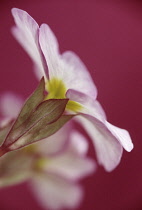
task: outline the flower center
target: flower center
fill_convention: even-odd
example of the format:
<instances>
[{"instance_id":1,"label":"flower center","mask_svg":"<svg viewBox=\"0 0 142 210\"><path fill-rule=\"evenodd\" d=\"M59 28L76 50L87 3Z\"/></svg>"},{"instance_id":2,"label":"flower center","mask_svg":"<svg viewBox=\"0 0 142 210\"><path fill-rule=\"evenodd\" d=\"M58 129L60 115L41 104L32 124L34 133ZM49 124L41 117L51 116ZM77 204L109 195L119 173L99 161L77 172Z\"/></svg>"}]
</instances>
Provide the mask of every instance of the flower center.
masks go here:
<instances>
[{"instance_id":1,"label":"flower center","mask_svg":"<svg viewBox=\"0 0 142 210\"><path fill-rule=\"evenodd\" d=\"M65 84L62 82L63 81L55 78L53 78L47 82L46 85L46 89L48 92L47 99L55 98L56 99L62 99L67 97L65 97L66 89Z\"/></svg>"},{"instance_id":2,"label":"flower center","mask_svg":"<svg viewBox=\"0 0 142 210\"><path fill-rule=\"evenodd\" d=\"M48 99L62 99L66 98L66 93L67 89L63 81L59 79L55 78L50 79L52 80L47 81L46 85L46 89L48 92L48 94L46 98L45 97L46 101ZM81 104L77 102L69 100L66 106L66 110L76 112L80 111L82 108Z\"/></svg>"},{"instance_id":3,"label":"flower center","mask_svg":"<svg viewBox=\"0 0 142 210\"><path fill-rule=\"evenodd\" d=\"M46 168L47 165L49 161L48 159L44 157L40 157L39 160L38 158L35 164L35 169L39 171L44 170L42 169Z\"/></svg>"}]
</instances>

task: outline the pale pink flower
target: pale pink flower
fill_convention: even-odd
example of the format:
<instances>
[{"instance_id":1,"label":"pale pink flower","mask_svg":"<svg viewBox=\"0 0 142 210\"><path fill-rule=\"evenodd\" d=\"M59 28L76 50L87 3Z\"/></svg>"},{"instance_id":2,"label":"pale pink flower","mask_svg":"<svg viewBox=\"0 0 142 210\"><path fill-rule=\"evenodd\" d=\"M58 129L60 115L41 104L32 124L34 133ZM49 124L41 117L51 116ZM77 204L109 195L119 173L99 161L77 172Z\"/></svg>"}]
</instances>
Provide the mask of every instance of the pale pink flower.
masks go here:
<instances>
[{"instance_id":1,"label":"pale pink flower","mask_svg":"<svg viewBox=\"0 0 142 210\"><path fill-rule=\"evenodd\" d=\"M94 172L95 166L94 162L90 159L86 157L88 148L88 144L82 135L77 132L73 131L69 133L66 125L62 128L57 133L50 137L45 141L45 140L36 144L38 152L42 154L46 153L41 160L41 167L44 162L41 172L34 174L31 184L33 190L38 200L42 203L44 207L49 207L49 209L54 209L73 208L77 207L80 203L83 197L83 190L78 182L81 178L85 177L93 172ZM58 140L58 134L62 131L62 141L67 133L68 135L68 144L64 147L62 152L58 152L55 156L53 148L52 147L53 156L50 150L50 145L52 140L56 143ZM40 151L41 145L44 152ZM78 147L75 146L77 141ZM46 147L46 152L45 150ZM40 164L39 167L40 169Z\"/></svg>"},{"instance_id":2,"label":"pale pink flower","mask_svg":"<svg viewBox=\"0 0 142 210\"><path fill-rule=\"evenodd\" d=\"M48 92L48 98L68 98L70 99L65 110L79 114L76 118L84 127L92 139L93 143L95 147L97 158L100 165L103 165L106 170L109 171L113 170L119 163L122 155L123 148L129 152L133 149L133 145L129 134L126 130L118 128L107 122L105 114L101 106L97 100L97 90L89 73L87 69L78 56L74 53L70 51L67 51L62 54L60 54L57 40L54 34L50 28L47 24L43 24L39 27L35 20L26 12L22 10L14 8L12 11L16 25L12 30L14 35L19 42L24 48L30 56L34 62L35 66L35 72L39 79L44 75L46 83L46 88Z\"/></svg>"},{"instance_id":3,"label":"pale pink flower","mask_svg":"<svg viewBox=\"0 0 142 210\"><path fill-rule=\"evenodd\" d=\"M50 137L39 142L31 145L19 150L8 153L1 157L0 166L0 187L8 186L22 182L28 180L31 189L43 207L55 210L66 208L75 208L79 205L82 200L83 196L83 189L79 183L80 179L81 179L94 172L96 168L95 162L91 159L87 157L88 148L88 144L86 140L83 135L78 132L74 130L71 123L69 123L62 128L56 133ZM22 105L22 99L10 93L1 96L0 112L3 114L3 121L5 116L8 120L16 118L19 112Z\"/></svg>"}]
</instances>

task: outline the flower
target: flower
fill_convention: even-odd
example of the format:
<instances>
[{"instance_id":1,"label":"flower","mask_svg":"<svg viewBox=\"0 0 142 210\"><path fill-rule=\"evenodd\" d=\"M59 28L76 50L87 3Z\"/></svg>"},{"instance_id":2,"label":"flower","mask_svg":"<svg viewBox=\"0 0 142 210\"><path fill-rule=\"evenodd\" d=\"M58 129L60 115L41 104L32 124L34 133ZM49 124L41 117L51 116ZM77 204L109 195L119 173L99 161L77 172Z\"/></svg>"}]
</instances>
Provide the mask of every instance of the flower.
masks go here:
<instances>
[{"instance_id":1,"label":"flower","mask_svg":"<svg viewBox=\"0 0 142 210\"><path fill-rule=\"evenodd\" d=\"M80 133L73 129L72 124L68 124L61 128L58 132L47 139L31 145L19 150L11 152L1 157L0 166L0 187L11 186L9 185L17 184L21 182L28 181L31 190L32 190L36 197L44 208L49 208L55 210L66 208L73 208L77 207L80 203L83 197L83 189L79 183L80 179L81 179L94 172L96 168L95 162L91 159L87 157L88 145L87 141ZM9 120L15 118L20 110L22 103L21 104L22 99L10 93L1 96L1 103L0 110L3 114L3 119L9 117ZM12 106L8 106L9 103Z\"/></svg>"},{"instance_id":2,"label":"flower","mask_svg":"<svg viewBox=\"0 0 142 210\"><path fill-rule=\"evenodd\" d=\"M106 118L105 113L98 101L96 100L97 96L97 89L87 69L78 56L74 53L70 51L65 52L62 54L59 53L58 42L54 34L50 28L47 24L43 24L39 27L35 20L26 12L19 9L13 8L12 12L16 25L12 30L14 35L19 42L24 48L30 56L34 62L36 75L40 78L44 75L46 82L46 88L48 92L47 99L52 98L69 98L69 101L66 106L66 110L69 112L73 112L77 113L76 119L82 124L90 136L92 140L95 147L97 157L99 164L103 166L107 171L111 171L119 164L122 154L123 148L129 152L133 149L133 144L130 137L129 133L125 130L117 127L107 122Z\"/></svg>"},{"instance_id":3,"label":"flower","mask_svg":"<svg viewBox=\"0 0 142 210\"><path fill-rule=\"evenodd\" d=\"M82 135L77 132L73 131L69 133L66 125L62 128L48 140L37 143L39 144L38 152L41 145L43 149L43 151L46 147L46 154L38 161L36 166L37 168L37 172L32 181L31 185L34 192L37 198L45 207L47 206L51 209L75 208L79 205L82 199L83 195L83 191L82 187L78 183L80 179L85 177L93 172L94 172L95 166L94 162L90 159L86 157L86 153L88 149L88 145L86 140ZM54 153L54 147L50 152L50 145L54 140L54 146L57 142L59 137L59 133L61 133L62 141L63 141L65 136L68 135L68 142L62 152ZM78 147L75 146L77 141ZM45 153L41 150L41 154ZM46 164L47 165L41 165Z\"/></svg>"}]
</instances>

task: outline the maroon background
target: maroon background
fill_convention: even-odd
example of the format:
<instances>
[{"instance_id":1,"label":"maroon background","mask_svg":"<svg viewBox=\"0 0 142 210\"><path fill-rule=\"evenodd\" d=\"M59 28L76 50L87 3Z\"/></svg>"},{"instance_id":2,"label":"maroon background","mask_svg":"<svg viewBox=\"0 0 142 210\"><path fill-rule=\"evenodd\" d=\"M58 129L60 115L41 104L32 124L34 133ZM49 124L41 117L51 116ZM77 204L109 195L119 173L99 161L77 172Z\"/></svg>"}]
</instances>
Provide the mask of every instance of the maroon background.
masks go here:
<instances>
[{"instance_id":1,"label":"maroon background","mask_svg":"<svg viewBox=\"0 0 142 210\"><path fill-rule=\"evenodd\" d=\"M142 209L142 152L141 129L142 125L141 121L142 113L142 1L130 0L113 1L107 0L92 1L86 0L36 0L32 1L26 0L4 0L0 2L0 92L8 90L14 91L26 97L30 94L37 85L37 81L34 76L32 70L32 63L27 55L14 39L10 33L10 28L14 23L10 11L12 7L20 8L30 13L37 21L40 24L44 22L49 24L58 38L61 51L70 49L76 52L81 58L89 69L98 88L99 92L98 98L102 104L106 112L110 122L129 131L132 137L135 147L131 153L124 152L121 163L112 173L107 173L99 166L97 173L82 182L86 190L86 196L79 210L114 210L138 210ZM22 185L0 190L0 209L25 210L42 210L39 206L28 189L27 185ZM92 147L89 154L93 154Z\"/></svg>"}]
</instances>

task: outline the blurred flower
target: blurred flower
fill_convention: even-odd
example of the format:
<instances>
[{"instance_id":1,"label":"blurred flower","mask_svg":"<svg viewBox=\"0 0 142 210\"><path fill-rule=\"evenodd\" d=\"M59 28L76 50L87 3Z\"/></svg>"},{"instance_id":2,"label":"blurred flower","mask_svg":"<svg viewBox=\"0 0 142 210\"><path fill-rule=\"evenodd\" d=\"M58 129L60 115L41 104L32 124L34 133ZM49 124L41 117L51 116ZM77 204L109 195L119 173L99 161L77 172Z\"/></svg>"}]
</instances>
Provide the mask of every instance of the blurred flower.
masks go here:
<instances>
[{"instance_id":1,"label":"blurred flower","mask_svg":"<svg viewBox=\"0 0 142 210\"><path fill-rule=\"evenodd\" d=\"M114 126L107 122L105 114L100 104L96 99L97 95L97 90L89 73L86 67L75 53L68 51L61 54L59 52L57 39L47 24L43 24L39 27L33 18L24 11L19 9L12 9L12 13L14 17L16 25L13 29L13 33L16 38L24 48L34 61L35 65L35 71L38 78L41 78L41 75L44 75L46 82L46 88L48 92L47 99L52 98L69 98L69 101L66 107L66 111L74 112L78 114L76 118L84 127L88 132L93 141L96 151L96 153L99 164L103 165L106 170L109 171L113 170L119 163L122 155L123 146L125 150L130 151L134 148L130 137L127 131Z\"/></svg>"},{"instance_id":2,"label":"blurred flower","mask_svg":"<svg viewBox=\"0 0 142 210\"><path fill-rule=\"evenodd\" d=\"M37 155L38 153L42 154L41 159L40 157L36 163L35 168L37 172L33 178L32 183L31 181L32 188L35 194L39 200L45 207L47 206L51 209L63 209L64 207L69 208L74 208L79 205L82 199L83 195L83 188L79 185L78 181L82 178L94 172L95 166L94 162L90 159L86 157L88 148L88 144L82 135L75 131L70 131L70 127L68 130L66 125L64 128L62 128L48 140L37 143ZM50 152L50 148L51 141L55 145L59 138L59 132L63 142L66 135L68 139L68 143L63 149L62 147L62 152L57 152L59 153L54 154L54 146ZM40 145L46 153L40 150Z\"/></svg>"},{"instance_id":3,"label":"blurred flower","mask_svg":"<svg viewBox=\"0 0 142 210\"><path fill-rule=\"evenodd\" d=\"M0 187L11 186L9 185L17 184L24 181L28 181L31 188L36 197L44 208L57 209L69 208L73 208L77 207L80 203L83 197L83 189L79 183L80 179L94 172L96 167L95 162L91 159L87 157L88 145L87 141L81 134L74 130L71 124L68 124L62 128L55 134L47 139L31 145L19 150L11 152L1 157L0 166ZM19 111L21 107L22 103L22 99L10 93L1 96L0 110L3 115L3 121L5 117L9 119L8 124L10 121L10 119L15 118Z\"/></svg>"}]
</instances>

